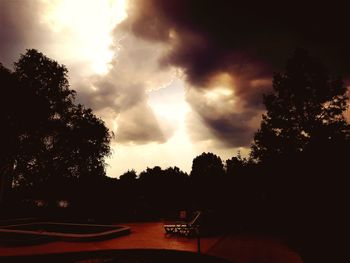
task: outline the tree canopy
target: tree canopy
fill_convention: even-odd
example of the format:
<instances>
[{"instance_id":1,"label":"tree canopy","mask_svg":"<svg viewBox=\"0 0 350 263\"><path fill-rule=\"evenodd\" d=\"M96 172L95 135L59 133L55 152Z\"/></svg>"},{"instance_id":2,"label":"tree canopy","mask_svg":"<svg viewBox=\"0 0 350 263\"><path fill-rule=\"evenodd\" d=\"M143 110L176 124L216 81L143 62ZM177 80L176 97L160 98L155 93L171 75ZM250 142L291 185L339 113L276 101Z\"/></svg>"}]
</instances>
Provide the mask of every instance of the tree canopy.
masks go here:
<instances>
[{"instance_id":1,"label":"tree canopy","mask_svg":"<svg viewBox=\"0 0 350 263\"><path fill-rule=\"evenodd\" d=\"M255 135L252 147L252 158L257 161L271 160L282 155L291 155L302 152L318 145L332 144L334 145L340 142L350 141L350 128L343 115L347 107L347 103L346 88L341 78L332 76L319 60L309 55L308 52L302 49L297 49L294 54L287 63L286 69L284 73L276 73L273 79L273 92L263 97L267 112L263 116L260 129Z\"/></svg>"},{"instance_id":2,"label":"tree canopy","mask_svg":"<svg viewBox=\"0 0 350 263\"><path fill-rule=\"evenodd\" d=\"M14 70L12 71L0 66L0 90L1 94L0 101L0 120L2 128L0 132L1 147L0 151L1 163L1 175L9 177L8 181L17 185L33 185L51 179L63 177L74 177L101 176L105 175L105 158L110 152L109 144L111 136L103 121L94 115L91 109L75 102L75 91L70 89L66 67L47 57L38 51L32 49L26 51L14 65Z\"/></svg>"},{"instance_id":3,"label":"tree canopy","mask_svg":"<svg viewBox=\"0 0 350 263\"><path fill-rule=\"evenodd\" d=\"M191 176L195 177L196 178L210 178L214 176L219 176L224 174L224 166L222 161L220 157L212 153L208 152L209 153L203 153L199 156L195 157L192 163L192 167Z\"/></svg>"}]
</instances>

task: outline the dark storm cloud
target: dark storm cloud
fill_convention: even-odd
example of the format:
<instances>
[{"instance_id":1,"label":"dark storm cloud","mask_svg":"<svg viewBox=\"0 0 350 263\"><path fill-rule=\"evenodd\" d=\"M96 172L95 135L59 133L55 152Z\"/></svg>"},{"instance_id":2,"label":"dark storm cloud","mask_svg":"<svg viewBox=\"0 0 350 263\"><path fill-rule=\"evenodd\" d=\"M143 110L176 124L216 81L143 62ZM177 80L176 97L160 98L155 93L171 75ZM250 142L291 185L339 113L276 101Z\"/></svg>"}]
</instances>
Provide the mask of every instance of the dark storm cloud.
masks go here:
<instances>
[{"instance_id":1,"label":"dark storm cloud","mask_svg":"<svg viewBox=\"0 0 350 263\"><path fill-rule=\"evenodd\" d=\"M242 95L227 93L226 92L231 90L216 88L188 88L187 93L187 99L190 103L194 112L188 119L188 126L191 130L192 136L195 140L202 141L211 140L213 146L220 147L244 147L249 145L260 122L260 117L263 112L263 108L260 102L262 94L261 88L266 86L265 92L271 83L271 80L258 80L259 92L255 88L256 82L241 77L240 81L232 85L244 86L249 91ZM217 141L212 139L217 137Z\"/></svg>"},{"instance_id":2,"label":"dark storm cloud","mask_svg":"<svg viewBox=\"0 0 350 263\"><path fill-rule=\"evenodd\" d=\"M347 8L333 3L312 3L282 2L271 4L265 2L243 4L236 1L217 0L213 1L199 0L146 0L142 1L131 1L128 18L122 26L129 29L137 36L157 42L164 42L170 44L169 53L160 60L165 65L169 64L180 67L184 70L189 86L198 90L214 90L220 83L211 83L212 78L221 74L229 74L234 80L229 87L233 92L230 99L238 98L240 105L231 105L231 108L218 99L215 103L203 92L198 91L194 97L192 93L186 97L188 101L210 133L203 132L202 137L214 135L220 141L225 143L229 146L237 146L248 145L254 132L258 127L258 120L263 110L262 99L262 94L267 92L271 85L266 85L274 72L282 70L287 59L296 47L303 47L309 49L311 53L319 57L335 72L346 76L350 75L350 69L347 65L350 57L348 29L348 15Z\"/></svg>"},{"instance_id":3,"label":"dark storm cloud","mask_svg":"<svg viewBox=\"0 0 350 263\"><path fill-rule=\"evenodd\" d=\"M38 45L47 32L38 19L38 15L40 8L37 1L26 1L14 0L12 1L0 1L0 62L9 67L13 64L14 58L18 58L19 54L24 52L28 48L37 48Z\"/></svg>"},{"instance_id":4,"label":"dark storm cloud","mask_svg":"<svg viewBox=\"0 0 350 263\"><path fill-rule=\"evenodd\" d=\"M72 87L78 91L78 99L86 105L94 109L113 127L114 118L118 117L117 141L128 143L164 142L171 133L165 136L166 125L157 121L152 110L147 104L147 92L169 78L168 65L182 68L188 81L187 100L194 111L193 118L189 118L188 125L191 129L192 137L201 140L216 138L218 143L228 146L247 146L259 124L260 116L264 109L261 100L262 94L267 92L271 86L271 77L274 71L281 71L287 58L297 46L308 48L313 54L322 58L329 67L350 79L350 68L347 64L350 57L348 29L348 9L333 2L312 4L308 3L284 2L273 5L265 2L242 4L235 1L221 0L210 1L204 0L132 0L129 6L128 19L113 32L115 43L115 50L120 49L111 64L111 71L105 76L94 76L86 79L80 78L79 71L88 66L79 61L73 67L69 64L70 76L77 75L77 80ZM55 36L40 19L44 7L43 2L36 0L0 0L0 61L9 67L27 47L42 50L45 45L55 43L63 47L65 42L59 42ZM222 86L234 92L224 95L208 96L208 92L214 92ZM229 75L232 81L216 81L212 80L223 74ZM56 59L60 62L60 53ZM128 120L134 120L135 126Z\"/></svg>"}]
</instances>

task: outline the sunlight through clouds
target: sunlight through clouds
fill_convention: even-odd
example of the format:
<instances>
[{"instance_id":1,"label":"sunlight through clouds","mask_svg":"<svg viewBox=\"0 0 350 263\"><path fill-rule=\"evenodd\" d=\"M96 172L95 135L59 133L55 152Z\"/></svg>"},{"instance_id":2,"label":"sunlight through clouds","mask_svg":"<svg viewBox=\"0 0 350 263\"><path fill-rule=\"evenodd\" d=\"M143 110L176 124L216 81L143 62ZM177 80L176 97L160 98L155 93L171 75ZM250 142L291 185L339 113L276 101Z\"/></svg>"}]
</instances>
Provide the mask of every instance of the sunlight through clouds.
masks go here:
<instances>
[{"instance_id":1,"label":"sunlight through clouds","mask_svg":"<svg viewBox=\"0 0 350 263\"><path fill-rule=\"evenodd\" d=\"M140 37L133 31L134 27L129 20L133 15L133 2L138 7L138 2L126 0L32 0L25 3L15 1L9 5L10 14L22 14L26 19L17 24L11 20L7 22L14 27L23 29L18 33L18 46L13 45L10 33L8 42L13 46L13 52L4 58L14 62L13 54L17 55L27 48L34 48L67 67L71 88L77 91L77 101L93 109L94 113L104 121L109 129L115 134L115 139L112 143L113 153L108 160L107 176L116 177L129 169L141 170L158 165L164 168L175 165L189 173L193 158L205 151L212 151L226 158L232 155L232 148L216 148L215 138L211 131L206 132L206 124L201 120L192 123L191 117L196 107L206 107L205 112L225 114L228 112L221 105L235 109L237 105L235 93L232 87L232 76L228 73L213 75L211 81L211 89L203 89L203 93L193 94L188 86L185 72L182 67L172 65L163 60L172 48L171 44L180 41L177 30L171 30L165 35L172 41L168 43ZM156 35L161 32L153 32L154 24L151 16L150 23L141 25L140 29ZM194 131L202 136L208 133L213 136L204 140L194 140L192 135ZM197 102L190 101L193 96Z\"/></svg>"},{"instance_id":2,"label":"sunlight through clouds","mask_svg":"<svg viewBox=\"0 0 350 263\"><path fill-rule=\"evenodd\" d=\"M115 26L127 17L125 0L104 1L100 0L58 0L54 1L46 0L42 0L46 7L41 22L48 25L51 30L57 35L61 35L61 40L59 44L63 45L63 53L61 48L55 49L60 52L59 57L65 56L67 59L72 58L85 60L90 70L95 73L100 74L106 74L109 69L109 64L116 52L111 49L112 40L111 32Z\"/></svg>"}]
</instances>

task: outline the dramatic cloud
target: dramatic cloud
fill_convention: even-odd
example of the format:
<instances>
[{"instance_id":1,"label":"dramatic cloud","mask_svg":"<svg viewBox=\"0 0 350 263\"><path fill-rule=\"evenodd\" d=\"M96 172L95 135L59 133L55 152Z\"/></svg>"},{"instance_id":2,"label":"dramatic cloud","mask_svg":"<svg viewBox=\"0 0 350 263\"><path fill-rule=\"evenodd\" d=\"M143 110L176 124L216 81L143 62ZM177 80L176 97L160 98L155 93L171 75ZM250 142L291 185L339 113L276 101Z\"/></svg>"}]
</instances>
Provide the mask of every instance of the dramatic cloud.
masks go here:
<instances>
[{"instance_id":1,"label":"dramatic cloud","mask_svg":"<svg viewBox=\"0 0 350 263\"><path fill-rule=\"evenodd\" d=\"M164 134L158 125L158 123L152 111L147 104L143 103L139 103L130 109L122 112L119 117L118 121L118 125L117 142L123 142L140 144L152 142L158 142L162 143L166 141L165 135Z\"/></svg>"},{"instance_id":2,"label":"dramatic cloud","mask_svg":"<svg viewBox=\"0 0 350 263\"><path fill-rule=\"evenodd\" d=\"M188 87L187 92L187 99L191 104L194 111L190 116L188 120L188 126L192 132L192 138L200 141L211 140L214 138L220 138L213 143L213 147L226 147L230 146L239 147L244 147L250 144L254 133L259 125L261 116L264 110L261 103L262 92L267 90L271 85L271 79L251 79L252 75L244 76L243 74L232 80L232 75L225 73L216 75L208 84L205 88L192 87Z\"/></svg>"},{"instance_id":3,"label":"dramatic cloud","mask_svg":"<svg viewBox=\"0 0 350 263\"><path fill-rule=\"evenodd\" d=\"M166 122L159 123L156 118L151 108L148 104L148 94L152 91L168 85L175 76L175 70L170 67L159 67L159 61L164 52L165 45L161 43L156 44L146 40L140 39L131 34L127 30L117 28L114 33L114 50L118 50L117 54L110 64L110 69L107 75L98 75L85 79L78 88L79 92L79 100L85 104L90 106L100 114L107 121L116 122L116 138L119 143L125 143L140 144L152 142L158 142L163 143L172 134Z\"/></svg>"},{"instance_id":4,"label":"dramatic cloud","mask_svg":"<svg viewBox=\"0 0 350 263\"><path fill-rule=\"evenodd\" d=\"M262 94L268 91L273 72L282 70L286 60L296 47L304 47L323 60L334 72L348 76L350 71L346 64L350 59L349 40L347 34L347 9L336 5L331 6L319 2L315 5L309 3L286 5L270 5L265 2L246 5L231 1L181 0L147 0L143 1L131 1L128 19L123 22L122 27L132 31L138 37L169 45L168 53L160 59L163 65L172 65L182 68L188 82L187 99L195 112L189 121L197 120L203 127L189 123L194 138L205 140L213 136L228 147L249 146L253 133L258 127L262 109ZM227 75L232 81L228 82L220 76Z\"/></svg>"},{"instance_id":5,"label":"dramatic cloud","mask_svg":"<svg viewBox=\"0 0 350 263\"><path fill-rule=\"evenodd\" d=\"M108 127L116 134L113 148L116 154L111 161L110 174L117 175L131 168L143 169L147 166L176 164L189 170L192 158L204 151L211 151L221 155L222 159L229 158L238 150L247 155L254 132L258 129L264 108L261 95L270 91L273 73L282 71L286 61L296 47L305 47L314 55L320 57L333 72L342 74L349 86L350 80L350 68L346 65L350 58L348 28L348 9L344 6L318 2L316 6L309 3L294 3L269 4L265 2L241 4L236 1L218 0L29 0L1 0L0 5L0 62L9 68L27 48L35 48L68 67L71 86L78 92L77 100L90 108L106 122ZM131 155L137 157L132 164L128 163ZM347 114L350 121L350 109Z\"/></svg>"},{"instance_id":6,"label":"dramatic cloud","mask_svg":"<svg viewBox=\"0 0 350 263\"><path fill-rule=\"evenodd\" d=\"M14 61L14 58L18 58L19 54L24 52L26 48L34 47L38 47L48 32L42 25L37 15L40 9L39 2L37 1L21 1L16 0L12 1L0 1L0 37L1 35L0 44L0 62L4 64L5 66L10 67ZM27 45L30 44L30 47Z\"/></svg>"},{"instance_id":7,"label":"dramatic cloud","mask_svg":"<svg viewBox=\"0 0 350 263\"><path fill-rule=\"evenodd\" d=\"M174 78L175 70L170 67L160 67L159 62L167 46L162 43L152 43L148 40L138 38L125 29L118 27L112 33L113 25L123 18L121 1L108 2L90 1L56 1L33 0L29 1L0 1L0 33L1 37L0 50L0 61L8 67L28 48L35 48L68 67L70 80L73 89L78 91L78 101L91 108L107 123L108 127L117 134L118 143L142 144L152 142L164 143L172 134L172 128L165 122L160 123L155 116L151 107L147 104L149 92L166 86ZM76 16L77 4L83 4L80 16ZM103 72L108 67L106 74L96 74L95 69L99 73ZM112 16L121 16L116 19Z\"/></svg>"}]
</instances>

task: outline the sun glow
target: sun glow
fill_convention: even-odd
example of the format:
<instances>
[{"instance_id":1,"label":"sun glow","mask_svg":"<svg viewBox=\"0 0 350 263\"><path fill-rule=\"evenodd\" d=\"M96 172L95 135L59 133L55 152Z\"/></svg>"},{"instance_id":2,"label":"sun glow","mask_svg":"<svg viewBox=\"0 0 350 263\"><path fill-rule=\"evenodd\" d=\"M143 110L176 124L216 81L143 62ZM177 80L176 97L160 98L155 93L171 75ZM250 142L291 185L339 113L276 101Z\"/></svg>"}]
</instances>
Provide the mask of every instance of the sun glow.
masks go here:
<instances>
[{"instance_id":1,"label":"sun glow","mask_svg":"<svg viewBox=\"0 0 350 263\"><path fill-rule=\"evenodd\" d=\"M217 87L215 88L207 91L206 90L204 95L207 100L212 101L217 101L223 98L224 97L228 97L232 95L233 93L233 91L227 88L223 87Z\"/></svg>"},{"instance_id":2,"label":"sun glow","mask_svg":"<svg viewBox=\"0 0 350 263\"><path fill-rule=\"evenodd\" d=\"M56 46L55 50L59 52L60 57L65 56L66 60L72 59L76 60L80 60L86 63L92 73L104 74L108 72L109 65L115 53L111 48L113 41L111 33L115 26L127 17L126 8L126 0L58 0L54 1L50 0L42 0L47 8L44 13L41 22L47 24L53 33L60 36L59 41L52 44Z\"/></svg>"}]
</instances>

